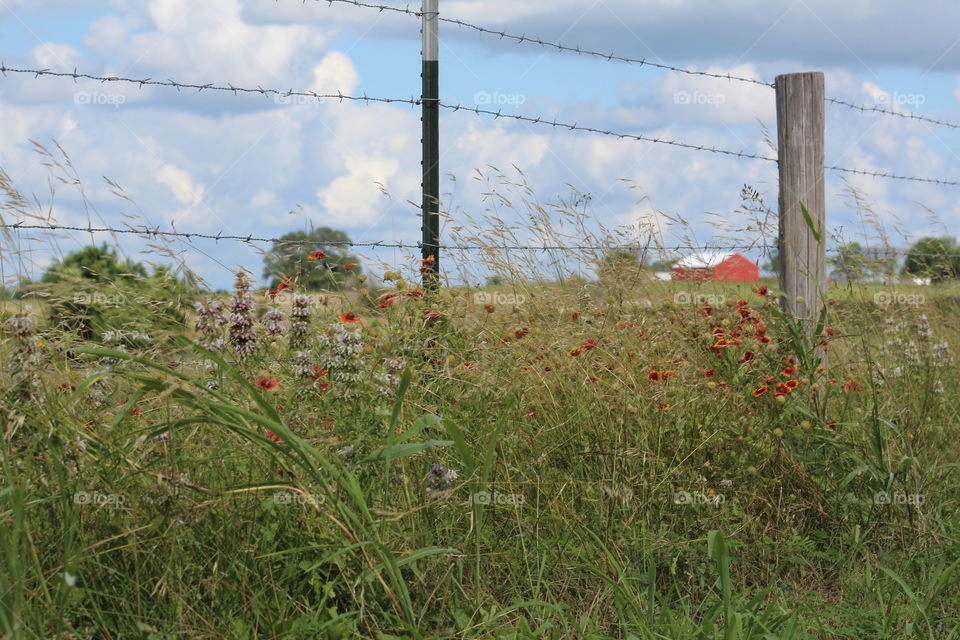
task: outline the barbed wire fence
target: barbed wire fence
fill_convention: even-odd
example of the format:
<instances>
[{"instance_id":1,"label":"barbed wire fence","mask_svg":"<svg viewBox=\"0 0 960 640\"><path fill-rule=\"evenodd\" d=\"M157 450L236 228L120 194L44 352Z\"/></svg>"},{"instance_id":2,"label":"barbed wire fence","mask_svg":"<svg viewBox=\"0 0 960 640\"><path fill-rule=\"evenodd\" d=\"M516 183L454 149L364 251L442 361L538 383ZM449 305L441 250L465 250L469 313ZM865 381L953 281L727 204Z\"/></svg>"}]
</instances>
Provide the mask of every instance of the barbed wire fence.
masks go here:
<instances>
[{"instance_id":1,"label":"barbed wire fence","mask_svg":"<svg viewBox=\"0 0 960 640\"><path fill-rule=\"evenodd\" d=\"M304 240L246 235L233 235L220 232L216 234L206 233L167 231L152 227L128 228L60 225L50 224L0 223L0 229L15 231L21 230L62 231L93 233L127 234L143 237L163 237L220 241L235 241L243 243L264 243L291 246L310 247L322 245L349 248L394 248L420 251L424 245L420 242L414 243L375 241ZM666 252L677 252L692 251L701 252L752 251L757 250L776 251L777 245L716 243L652 246L637 242L633 244L567 244L563 245L539 244L440 244L441 249L464 251L484 251L489 250L512 251L564 251L579 252L584 251L607 252L622 249L653 249ZM874 260L909 256L926 257L960 258L960 253L935 252L920 252L904 248L867 246L853 250L841 247L828 248L827 253Z\"/></svg>"},{"instance_id":2,"label":"barbed wire fence","mask_svg":"<svg viewBox=\"0 0 960 640\"><path fill-rule=\"evenodd\" d=\"M75 69L68 71L12 66L0 61L0 73L5 77L11 74L39 79L45 77L110 84L125 84L141 90L150 87L174 89L178 92L215 92L273 98L279 104L290 103L292 98L321 102L352 102L368 104L402 104L412 108L424 106L423 96L397 97L346 94L340 91L321 92L256 86L252 87L230 82L180 82L172 79L142 78L97 74ZM477 116L604 136L630 141L671 146L691 151L711 153L733 158L778 164L783 173L783 158L755 152L687 142L634 132L619 131L577 122L565 122L552 118L514 113L440 101L438 107L450 112L462 112ZM663 62L602 52L552 41L541 37L495 29L454 18L439 16L439 22L501 40L609 62L625 64L692 76L703 77L777 89L777 83L730 73L719 73L670 65ZM13 230L95 232L134 234L144 237L163 237L251 243L295 243L277 238L168 231L148 227L121 229L106 227L87 227L25 224L21 221L13 225L3 224L0 228ZM438 243L437 250L464 251L493 250L519 251L607 251L644 249L639 245L518 244L508 245L484 244L471 245ZM847 167L824 163L821 169L845 174L946 186L960 186L960 181L942 177L902 175L889 171ZM898 117L956 129L960 126L948 121L884 107L863 105L827 96L822 102L858 111ZM354 0L314 0L328 5L343 4L362 9L401 14L422 19L425 13L413 9ZM756 244L708 244L701 246L656 247L660 251L762 250L771 251L778 247ZM327 242L323 244L353 247L422 250L425 244L381 240L369 242ZM887 251L881 256L887 259L907 256L907 251L898 249L870 249L876 257L879 251ZM952 254L915 254L919 257L957 258Z\"/></svg>"},{"instance_id":3,"label":"barbed wire fence","mask_svg":"<svg viewBox=\"0 0 960 640\"><path fill-rule=\"evenodd\" d=\"M148 239L163 238L249 244L266 244L298 247L304 251L317 247L366 248L392 248L419 251L423 243L384 242L380 241L296 240L264 236L166 231L147 226L137 227L132 225L127 228L61 225L55 224L0 223L0 229L6 232L39 231L51 234L61 232L90 234L104 233L134 236ZM650 244L523 244L442 244L439 248L449 251L535 251L595 252L599 257L616 251L630 250L638 252L651 250ZM856 266L866 260L880 261L910 256L917 258L927 257L960 260L960 253L924 253L901 248L868 246L852 251L848 248L840 247L828 249L840 266L847 259ZM777 246L757 243L742 245L721 243L697 245L689 244L654 247L657 251L677 255L693 251L725 254L731 251L775 251ZM929 328L929 322L900 320L895 322L890 318L885 323L869 324L843 322L840 329L847 337L878 330L886 332ZM882 309L894 304L907 307L915 303L911 301L899 304L896 289L874 294L874 306ZM210 366L207 360L171 360L156 363L167 368L204 368ZM672 287L669 292L675 301L679 295L692 302L698 299L697 286L710 286L705 282L687 282L694 290L677 293ZM69 363L67 369L75 371L102 371L106 367L95 362L83 363ZM263 357L259 361L263 363L296 363L303 359L284 357ZM114 370L143 369L144 365L133 363L119 363L109 367ZM938 320L937 327L960 327L960 320ZM939 301L953 308L960 305L960 297L949 297ZM242 361L226 360L227 364L237 364ZM310 362L321 363L322 358L313 358ZM268 293L275 303L275 292Z\"/></svg>"}]
</instances>

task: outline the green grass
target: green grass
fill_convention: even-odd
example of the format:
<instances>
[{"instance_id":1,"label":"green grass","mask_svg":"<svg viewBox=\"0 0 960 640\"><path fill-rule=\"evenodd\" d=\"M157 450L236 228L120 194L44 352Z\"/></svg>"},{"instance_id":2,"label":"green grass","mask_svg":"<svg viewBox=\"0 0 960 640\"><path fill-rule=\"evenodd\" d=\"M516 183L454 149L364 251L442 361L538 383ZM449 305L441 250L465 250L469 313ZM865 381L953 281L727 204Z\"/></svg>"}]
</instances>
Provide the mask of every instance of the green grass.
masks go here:
<instances>
[{"instance_id":1,"label":"green grass","mask_svg":"<svg viewBox=\"0 0 960 640\"><path fill-rule=\"evenodd\" d=\"M830 288L828 369L820 372L806 328L781 316L771 298L758 297L749 285L650 283L619 279L496 289L525 295L524 303L484 309L468 290L447 289L434 299L407 298L380 312L359 306L365 350L357 359L362 381L318 387L293 375L283 342L233 366L175 336L149 348L115 351L47 332L41 386L29 403L12 387L3 399L3 485L0 490L0 630L6 638L783 638L960 638L960 595L956 424L960 377L952 360L958 340L956 286L895 288L924 298L920 304L876 304L881 285ZM742 345L711 350L713 328L735 329L741 297L765 326L770 345L744 334ZM384 358L402 358L406 373L385 393L381 391ZM213 361L222 383L210 390L204 368L163 366L179 359ZM798 387L780 398L752 393L770 376ZM449 486L427 491L433 464L459 472ZM337 321L333 311L320 308L313 338ZM261 375L279 379L271 392L252 384ZM703 295L716 302L708 316L697 301ZM68 350L90 368L72 370ZM442 311L435 323L422 320L426 309ZM12 367L10 339L2 366ZM791 356L799 369L781 374ZM118 364L98 374L107 357ZM673 373L653 381L651 370Z\"/></svg>"}]
</instances>

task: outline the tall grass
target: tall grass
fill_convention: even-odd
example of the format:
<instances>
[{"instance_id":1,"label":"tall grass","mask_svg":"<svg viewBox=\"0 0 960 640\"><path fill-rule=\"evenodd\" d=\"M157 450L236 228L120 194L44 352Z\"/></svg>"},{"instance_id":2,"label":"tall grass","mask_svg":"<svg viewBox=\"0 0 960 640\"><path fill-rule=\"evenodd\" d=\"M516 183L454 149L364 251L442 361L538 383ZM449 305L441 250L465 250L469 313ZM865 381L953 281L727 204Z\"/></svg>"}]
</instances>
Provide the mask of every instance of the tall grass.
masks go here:
<instances>
[{"instance_id":1,"label":"tall grass","mask_svg":"<svg viewBox=\"0 0 960 640\"><path fill-rule=\"evenodd\" d=\"M154 301L128 297L116 330L148 332L150 344L120 338L107 345L65 333L39 317L42 364L37 388L3 392L0 506L0 626L5 638L624 638L651 639L950 638L960 635L955 397L960 390L954 355L958 339L955 286L909 289L925 299L917 306L874 303L881 285L834 285L824 317L810 329L779 312L774 296L752 286L654 282L637 262L584 251L581 268L557 254L542 261L495 248L455 262L460 284L496 276L501 284L478 289L452 284L433 296L414 289L418 262L391 266L386 285L353 292L336 307L315 304L310 346L319 370L302 376L284 341L261 342L250 358L202 350L190 328L172 328ZM492 217L446 231L453 237L491 247L519 243L602 245L651 236L650 229L605 231L590 222L581 199L541 206L519 179L498 195ZM347 310L360 316L362 347L335 345ZM15 336L4 334L2 371L16 364ZM44 306L71 292L48 286ZM639 252L657 253L659 241L637 242ZM528 223L524 229L506 219L510 210ZM826 348L827 368L815 357Z\"/></svg>"}]
</instances>

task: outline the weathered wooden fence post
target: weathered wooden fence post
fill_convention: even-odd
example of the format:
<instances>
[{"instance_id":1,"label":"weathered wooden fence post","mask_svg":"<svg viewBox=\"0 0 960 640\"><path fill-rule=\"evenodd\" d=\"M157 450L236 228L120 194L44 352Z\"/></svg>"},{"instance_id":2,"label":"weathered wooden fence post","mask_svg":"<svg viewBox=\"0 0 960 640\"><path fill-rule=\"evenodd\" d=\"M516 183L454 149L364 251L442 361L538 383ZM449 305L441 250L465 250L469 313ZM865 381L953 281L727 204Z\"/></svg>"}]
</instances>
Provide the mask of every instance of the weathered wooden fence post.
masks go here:
<instances>
[{"instance_id":1,"label":"weathered wooden fence post","mask_svg":"<svg viewBox=\"0 0 960 640\"><path fill-rule=\"evenodd\" d=\"M824 149L824 76L821 71L781 75L775 78L779 156L779 234L780 284L785 296L781 302L785 312L796 318L816 320L822 310L826 293ZM809 217L805 216L801 204L806 207Z\"/></svg>"}]
</instances>

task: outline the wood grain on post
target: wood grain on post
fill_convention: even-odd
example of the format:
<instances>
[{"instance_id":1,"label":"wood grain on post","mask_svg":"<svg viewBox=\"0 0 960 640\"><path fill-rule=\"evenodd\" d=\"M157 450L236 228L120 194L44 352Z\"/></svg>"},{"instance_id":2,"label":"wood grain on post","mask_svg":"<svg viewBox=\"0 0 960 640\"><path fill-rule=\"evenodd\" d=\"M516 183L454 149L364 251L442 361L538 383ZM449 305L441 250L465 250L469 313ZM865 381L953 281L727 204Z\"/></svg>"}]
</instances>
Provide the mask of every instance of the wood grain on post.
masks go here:
<instances>
[{"instance_id":1,"label":"wood grain on post","mask_svg":"<svg viewBox=\"0 0 960 640\"><path fill-rule=\"evenodd\" d=\"M784 311L796 318L815 321L822 310L826 293L824 152L824 75L820 71L781 75L775 78L778 133L779 163L779 230L780 284L784 294L782 302ZM813 225L812 231L802 211L801 202L806 207Z\"/></svg>"}]
</instances>

